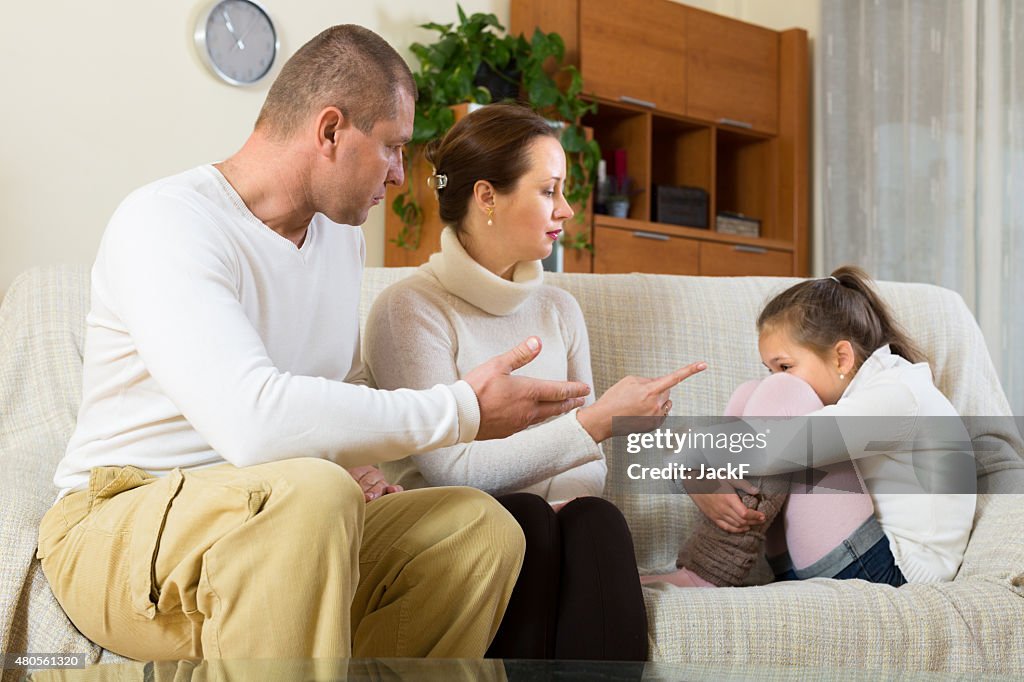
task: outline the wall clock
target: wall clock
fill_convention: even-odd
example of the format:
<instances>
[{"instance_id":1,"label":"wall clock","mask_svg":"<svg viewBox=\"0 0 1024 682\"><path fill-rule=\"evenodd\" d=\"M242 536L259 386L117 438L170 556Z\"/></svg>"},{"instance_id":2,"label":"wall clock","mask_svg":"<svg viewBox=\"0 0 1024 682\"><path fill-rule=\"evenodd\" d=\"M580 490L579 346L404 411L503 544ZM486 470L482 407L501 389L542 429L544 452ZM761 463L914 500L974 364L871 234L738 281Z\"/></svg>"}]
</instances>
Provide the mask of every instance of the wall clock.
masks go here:
<instances>
[{"instance_id":1,"label":"wall clock","mask_svg":"<svg viewBox=\"0 0 1024 682\"><path fill-rule=\"evenodd\" d=\"M219 0L200 13L196 26L194 36L196 47L203 62L216 77L231 85L244 86L257 83L270 73L279 49L279 42L276 29L268 13L258 4L249 0Z\"/></svg>"}]
</instances>

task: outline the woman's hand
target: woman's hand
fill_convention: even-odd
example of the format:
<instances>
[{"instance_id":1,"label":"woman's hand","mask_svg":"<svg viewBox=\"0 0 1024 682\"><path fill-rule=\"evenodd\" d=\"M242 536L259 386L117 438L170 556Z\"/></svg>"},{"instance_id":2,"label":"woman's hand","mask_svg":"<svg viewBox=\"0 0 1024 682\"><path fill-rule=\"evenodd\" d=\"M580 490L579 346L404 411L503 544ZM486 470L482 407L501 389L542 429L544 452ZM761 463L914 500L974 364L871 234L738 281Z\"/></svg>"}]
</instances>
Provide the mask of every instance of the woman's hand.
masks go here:
<instances>
[{"instance_id":1,"label":"woman's hand","mask_svg":"<svg viewBox=\"0 0 1024 682\"><path fill-rule=\"evenodd\" d=\"M706 363L697 362L658 378L650 378L627 376L610 388L592 405L577 410L577 418L580 423L596 442L601 442L612 435L612 417L650 417L663 418L668 415L672 404L669 398L670 390L684 380L707 368ZM655 428L660 421L651 421L651 429Z\"/></svg>"},{"instance_id":2,"label":"woman's hand","mask_svg":"<svg viewBox=\"0 0 1024 682\"><path fill-rule=\"evenodd\" d=\"M401 492L405 489L401 486L389 483L377 467L370 465L345 468L362 488L366 502L372 501L383 495Z\"/></svg>"}]
</instances>

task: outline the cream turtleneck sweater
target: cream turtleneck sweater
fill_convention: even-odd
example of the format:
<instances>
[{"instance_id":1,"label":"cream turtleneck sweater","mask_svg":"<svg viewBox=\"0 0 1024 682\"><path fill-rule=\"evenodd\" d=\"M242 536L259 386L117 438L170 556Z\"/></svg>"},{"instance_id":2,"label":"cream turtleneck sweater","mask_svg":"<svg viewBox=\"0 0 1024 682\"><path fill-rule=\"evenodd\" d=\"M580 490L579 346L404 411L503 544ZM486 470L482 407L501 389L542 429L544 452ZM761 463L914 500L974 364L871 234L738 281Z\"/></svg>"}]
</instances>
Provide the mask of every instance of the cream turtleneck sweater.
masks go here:
<instances>
[{"instance_id":1,"label":"cream turtleneck sweater","mask_svg":"<svg viewBox=\"0 0 1024 682\"><path fill-rule=\"evenodd\" d=\"M450 227L441 236L442 251L433 255L415 274L389 287L376 298L367 322L363 356L372 381L380 388L420 388L455 382L467 372L530 335L541 337L543 350L533 362L515 372L520 375L548 379L580 381L592 386L588 338L581 310L571 295L560 289L542 284L542 271L539 261L518 263L511 282L492 274L469 256ZM602 451L580 424L574 411L504 439L457 445L383 464L382 469L391 481L409 488L463 484L497 494L519 491L535 493L552 502L583 495L600 495L607 471Z\"/></svg>"}]
</instances>

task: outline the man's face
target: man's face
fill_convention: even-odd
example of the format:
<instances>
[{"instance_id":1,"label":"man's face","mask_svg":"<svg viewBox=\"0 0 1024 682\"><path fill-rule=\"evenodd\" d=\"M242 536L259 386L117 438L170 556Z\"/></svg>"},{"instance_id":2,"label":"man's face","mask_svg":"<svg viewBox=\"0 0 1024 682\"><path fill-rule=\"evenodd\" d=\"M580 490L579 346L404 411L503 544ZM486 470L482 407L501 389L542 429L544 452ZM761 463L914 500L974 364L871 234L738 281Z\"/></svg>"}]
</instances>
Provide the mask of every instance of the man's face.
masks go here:
<instances>
[{"instance_id":1,"label":"man's face","mask_svg":"<svg viewBox=\"0 0 1024 682\"><path fill-rule=\"evenodd\" d=\"M369 209L384 200L386 184L401 185L404 181L403 148L411 138L415 113L413 97L403 90L400 94L395 118L378 120L369 135L350 125L344 132L345 137L339 148L330 185L323 189L330 195L324 198L322 212L335 222L352 225L361 225L366 221Z\"/></svg>"}]
</instances>

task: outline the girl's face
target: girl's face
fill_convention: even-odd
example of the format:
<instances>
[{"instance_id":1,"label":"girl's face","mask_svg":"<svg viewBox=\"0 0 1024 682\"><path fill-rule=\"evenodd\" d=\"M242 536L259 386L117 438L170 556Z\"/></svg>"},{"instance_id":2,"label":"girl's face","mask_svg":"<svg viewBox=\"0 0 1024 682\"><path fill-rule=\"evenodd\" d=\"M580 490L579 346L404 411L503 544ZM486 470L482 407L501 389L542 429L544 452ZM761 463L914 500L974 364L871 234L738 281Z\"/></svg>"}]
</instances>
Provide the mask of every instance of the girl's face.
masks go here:
<instances>
[{"instance_id":1,"label":"girl's face","mask_svg":"<svg viewBox=\"0 0 1024 682\"><path fill-rule=\"evenodd\" d=\"M763 362L771 373L784 372L797 376L811 386L824 405L831 405L838 402L852 378L854 365L852 346L848 341L840 341L823 357L811 349L797 344L783 326L777 325L763 329L759 337L759 351Z\"/></svg>"},{"instance_id":2,"label":"girl's face","mask_svg":"<svg viewBox=\"0 0 1024 682\"><path fill-rule=\"evenodd\" d=\"M543 259L550 254L563 229L563 223L575 214L563 195L566 172L566 159L559 140L548 136L539 136L532 141L527 151L528 169L511 192L493 195L493 225L479 224L474 226L470 241L473 248L466 247L476 260L499 276L508 276L518 262Z\"/></svg>"}]
</instances>

